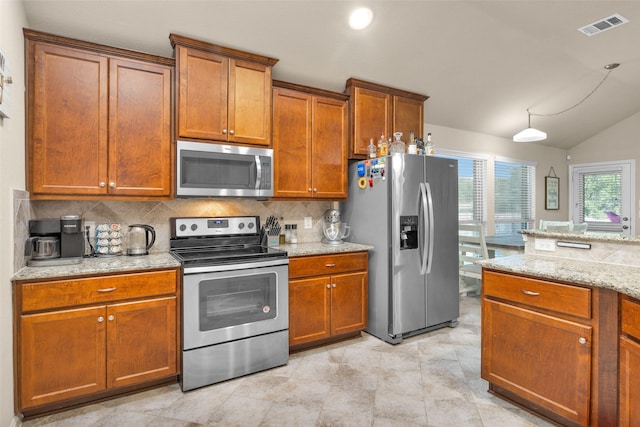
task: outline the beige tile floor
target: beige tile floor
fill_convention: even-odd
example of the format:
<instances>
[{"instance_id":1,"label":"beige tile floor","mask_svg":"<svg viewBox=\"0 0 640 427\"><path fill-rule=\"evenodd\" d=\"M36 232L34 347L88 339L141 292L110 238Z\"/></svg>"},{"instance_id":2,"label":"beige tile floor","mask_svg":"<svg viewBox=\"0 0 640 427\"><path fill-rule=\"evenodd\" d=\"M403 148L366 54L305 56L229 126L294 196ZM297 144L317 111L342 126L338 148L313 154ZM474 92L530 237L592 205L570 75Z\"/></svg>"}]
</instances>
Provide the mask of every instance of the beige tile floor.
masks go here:
<instances>
[{"instance_id":1,"label":"beige tile floor","mask_svg":"<svg viewBox=\"0 0 640 427\"><path fill-rule=\"evenodd\" d=\"M100 427L105 426L357 426L509 426L548 426L552 425L488 393L486 382L480 378L480 305L478 296L461 297L461 314L459 327L445 328L405 340L395 347L364 333L361 338L291 355L289 365L184 393L176 384L24 422L24 426Z\"/></svg>"}]
</instances>

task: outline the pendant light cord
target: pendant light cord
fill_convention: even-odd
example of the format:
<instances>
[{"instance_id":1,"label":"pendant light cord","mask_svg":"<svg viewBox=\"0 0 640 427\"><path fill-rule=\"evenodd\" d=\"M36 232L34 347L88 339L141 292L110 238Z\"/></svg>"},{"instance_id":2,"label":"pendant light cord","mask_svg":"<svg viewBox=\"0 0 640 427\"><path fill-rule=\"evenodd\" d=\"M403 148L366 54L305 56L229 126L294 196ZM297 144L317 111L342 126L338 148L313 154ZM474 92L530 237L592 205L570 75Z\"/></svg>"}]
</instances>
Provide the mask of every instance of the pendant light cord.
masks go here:
<instances>
[{"instance_id":1,"label":"pendant light cord","mask_svg":"<svg viewBox=\"0 0 640 427\"><path fill-rule=\"evenodd\" d=\"M604 68L608 70L607 74L604 77L595 87L592 91L587 94L584 98L575 104L565 109L558 112L546 114L535 113L530 111L528 107L526 110L530 116L545 117L549 117L559 115L569 111L577 107L586 101L589 97L593 95L607 79L613 70L621 64L614 63L612 64L607 64Z\"/></svg>"}]
</instances>

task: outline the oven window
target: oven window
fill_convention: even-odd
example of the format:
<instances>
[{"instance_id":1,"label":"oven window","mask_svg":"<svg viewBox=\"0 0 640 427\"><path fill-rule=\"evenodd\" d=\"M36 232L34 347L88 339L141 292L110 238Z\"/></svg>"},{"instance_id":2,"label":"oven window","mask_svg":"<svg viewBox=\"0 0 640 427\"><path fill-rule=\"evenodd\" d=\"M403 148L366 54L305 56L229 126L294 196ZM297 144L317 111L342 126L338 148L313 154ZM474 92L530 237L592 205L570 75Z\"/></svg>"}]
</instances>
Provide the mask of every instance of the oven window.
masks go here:
<instances>
[{"instance_id":1,"label":"oven window","mask_svg":"<svg viewBox=\"0 0 640 427\"><path fill-rule=\"evenodd\" d=\"M199 321L200 331L206 331L261 321L275 318L277 314L276 299L276 292L277 278L274 272L262 274L219 278L200 281L199 286Z\"/></svg>"}]
</instances>

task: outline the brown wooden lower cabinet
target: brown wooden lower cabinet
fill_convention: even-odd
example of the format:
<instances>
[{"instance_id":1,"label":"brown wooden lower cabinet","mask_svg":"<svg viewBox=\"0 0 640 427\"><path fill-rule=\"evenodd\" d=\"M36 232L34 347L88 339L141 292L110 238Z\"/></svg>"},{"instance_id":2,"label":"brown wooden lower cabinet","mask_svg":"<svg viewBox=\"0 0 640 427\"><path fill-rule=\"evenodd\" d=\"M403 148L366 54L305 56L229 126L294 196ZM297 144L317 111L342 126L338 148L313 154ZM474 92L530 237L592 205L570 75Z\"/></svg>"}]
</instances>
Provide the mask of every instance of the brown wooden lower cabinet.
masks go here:
<instances>
[{"instance_id":1,"label":"brown wooden lower cabinet","mask_svg":"<svg viewBox=\"0 0 640 427\"><path fill-rule=\"evenodd\" d=\"M483 274L481 376L488 381L490 391L563 425L576 426L593 426L616 425L617 348L617 293L611 290L576 286L484 270Z\"/></svg>"},{"instance_id":2,"label":"brown wooden lower cabinet","mask_svg":"<svg viewBox=\"0 0 640 427\"><path fill-rule=\"evenodd\" d=\"M357 334L367 327L368 254L363 252L345 254L299 257L290 258L289 277L289 343L291 349L306 347Z\"/></svg>"},{"instance_id":3,"label":"brown wooden lower cabinet","mask_svg":"<svg viewBox=\"0 0 640 427\"><path fill-rule=\"evenodd\" d=\"M621 296L621 326L619 368L619 426L628 427L640 425L640 300Z\"/></svg>"},{"instance_id":4,"label":"brown wooden lower cabinet","mask_svg":"<svg viewBox=\"0 0 640 427\"><path fill-rule=\"evenodd\" d=\"M91 396L104 397L106 392L125 389L163 379L175 379L178 373L178 301L177 270L168 270L80 279L60 280L47 282L16 284L15 291L16 412L38 413L60 408L83 401L91 401ZM61 288L69 291L67 296L76 294L69 303L59 300ZM141 296L139 290L127 286L132 283L139 283L148 295Z\"/></svg>"}]
</instances>

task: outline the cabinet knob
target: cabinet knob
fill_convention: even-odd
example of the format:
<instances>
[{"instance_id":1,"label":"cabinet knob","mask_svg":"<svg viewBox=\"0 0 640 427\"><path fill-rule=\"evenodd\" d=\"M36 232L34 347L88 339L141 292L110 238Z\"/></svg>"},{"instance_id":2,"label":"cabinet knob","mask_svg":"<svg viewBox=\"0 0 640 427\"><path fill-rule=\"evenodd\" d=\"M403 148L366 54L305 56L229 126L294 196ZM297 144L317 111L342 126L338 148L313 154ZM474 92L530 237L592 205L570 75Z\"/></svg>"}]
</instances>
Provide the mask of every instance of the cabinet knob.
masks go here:
<instances>
[{"instance_id":1,"label":"cabinet knob","mask_svg":"<svg viewBox=\"0 0 640 427\"><path fill-rule=\"evenodd\" d=\"M334 282L332 285L333 288L336 288L336 284Z\"/></svg>"},{"instance_id":2,"label":"cabinet knob","mask_svg":"<svg viewBox=\"0 0 640 427\"><path fill-rule=\"evenodd\" d=\"M227 133L227 129L223 129L222 132L225 136Z\"/></svg>"},{"instance_id":3,"label":"cabinet knob","mask_svg":"<svg viewBox=\"0 0 640 427\"><path fill-rule=\"evenodd\" d=\"M318 191L317 188L314 188L313 191L316 192Z\"/></svg>"},{"instance_id":4,"label":"cabinet knob","mask_svg":"<svg viewBox=\"0 0 640 427\"><path fill-rule=\"evenodd\" d=\"M115 317L113 316L115 315L109 315L108 318L109 321L113 321Z\"/></svg>"},{"instance_id":5,"label":"cabinet knob","mask_svg":"<svg viewBox=\"0 0 640 427\"><path fill-rule=\"evenodd\" d=\"M234 130L230 130L229 133L230 135L234 135L235 134Z\"/></svg>"},{"instance_id":6,"label":"cabinet knob","mask_svg":"<svg viewBox=\"0 0 640 427\"><path fill-rule=\"evenodd\" d=\"M312 192L312 188L310 186L308 189L309 192Z\"/></svg>"},{"instance_id":7,"label":"cabinet knob","mask_svg":"<svg viewBox=\"0 0 640 427\"><path fill-rule=\"evenodd\" d=\"M332 285L328 284L325 286L329 289L331 286Z\"/></svg>"},{"instance_id":8,"label":"cabinet knob","mask_svg":"<svg viewBox=\"0 0 640 427\"><path fill-rule=\"evenodd\" d=\"M581 336L578 340L579 343L582 344L586 344L587 341L586 338L582 337Z\"/></svg>"},{"instance_id":9,"label":"cabinet knob","mask_svg":"<svg viewBox=\"0 0 640 427\"><path fill-rule=\"evenodd\" d=\"M100 182L99 185L100 187L104 188L106 185L106 183L104 182Z\"/></svg>"},{"instance_id":10,"label":"cabinet knob","mask_svg":"<svg viewBox=\"0 0 640 427\"><path fill-rule=\"evenodd\" d=\"M99 322L97 323L102 323L104 321L104 317L103 316L99 316L97 320Z\"/></svg>"},{"instance_id":11,"label":"cabinet knob","mask_svg":"<svg viewBox=\"0 0 640 427\"><path fill-rule=\"evenodd\" d=\"M115 188L116 186L115 182L110 182L109 186L112 188Z\"/></svg>"}]
</instances>

